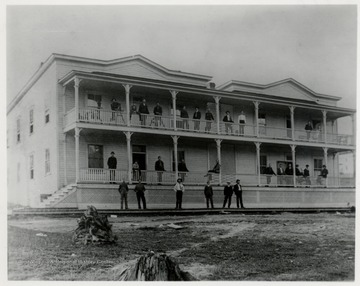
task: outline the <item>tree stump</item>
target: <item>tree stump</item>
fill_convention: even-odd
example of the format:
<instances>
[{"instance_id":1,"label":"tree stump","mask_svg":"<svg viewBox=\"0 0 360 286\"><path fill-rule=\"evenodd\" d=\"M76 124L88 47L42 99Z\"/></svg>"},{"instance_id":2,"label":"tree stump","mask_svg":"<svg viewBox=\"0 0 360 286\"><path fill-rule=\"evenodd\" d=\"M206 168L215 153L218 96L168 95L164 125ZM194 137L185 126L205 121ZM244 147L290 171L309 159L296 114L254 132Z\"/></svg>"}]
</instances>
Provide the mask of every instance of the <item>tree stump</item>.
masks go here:
<instances>
[{"instance_id":1,"label":"tree stump","mask_svg":"<svg viewBox=\"0 0 360 286\"><path fill-rule=\"evenodd\" d=\"M124 281L193 281L197 279L187 272L181 271L178 264L165 254L155 254L154 252L150 252L138 258L132 265L127 267L123 270L117 280Z\"/></svg>"},{"instance_id":2,"label":"tree stump","mask_svg":"<svg viewBox=\"0 0 360 286\"><path fill-rule=\"evenodd\" d=\"M74 231L73 240L76 243L81 243L88 244L89 242L96 243L115 243L117 239L116 235L113 235L112 230L112 225L109 223L106 215L100 215L94 206L88 206L82 217L78 219L78 228Z\"/></svg>"}]
</instances>

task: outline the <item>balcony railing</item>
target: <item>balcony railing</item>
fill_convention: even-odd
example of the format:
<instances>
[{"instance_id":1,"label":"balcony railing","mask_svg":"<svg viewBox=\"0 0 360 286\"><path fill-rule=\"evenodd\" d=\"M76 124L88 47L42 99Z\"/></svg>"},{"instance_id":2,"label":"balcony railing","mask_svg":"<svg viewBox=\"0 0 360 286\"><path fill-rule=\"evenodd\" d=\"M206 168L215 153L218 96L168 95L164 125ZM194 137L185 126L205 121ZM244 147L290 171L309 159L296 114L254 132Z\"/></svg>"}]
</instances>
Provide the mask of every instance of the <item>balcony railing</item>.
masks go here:
<instances>
[{"instance_id":1,"label":"balcony railing","mask_svg":"<svg viewBox=\"0 0 360 286\"><path fill-rule=\"evenodd\" d=\"M137 173L132 173L132 181L136 183L139 179L143 182L149 184L156 184L173 185L177 178L182 178L184 183L188 185L205 185L208 180L214 185L218 185L220 182L220 174L199 172L179 172L177 177L174 172L167 171L161 172L150 170L142 170ZM294 180L293 176L278 176L260 175L260 186L259 183L259 176L255 174L221 174L221 182L223 186L228 181L234 184L237 179L240 179L242 186L258 186L281 187L294 187ZM113 170L96 168L80 169L80 182L97 183L105 183L114 182L119 183L124 179L128 181L128 170ZM296 187L316 187L320 188L329 187L355 187L355 178L349 177L329 177L325 179L318 176L316 176L305 178L301 176L295 177L296 183Z\"/></svg>"},{"instance_id":2,"label":"balcony railing","mask_svg":"<svg viewBox=\"0 0 360 286\"><path fill-rule=\"evenodd\" d=\"M76 121L97 124L102 124L123 126L127 126L126 119L127 117L125 112L107 110L92 108L94 109L79 109L78 119L76 116L74 108L66 113L64 119L64 126L68 126ZM169 130L174 130L174 120L173 116L158 116L147 114L131 114L130 125L136 127ZM189 131L199 133L217 134L217 125L215 121L199 120L188 118L184 118L176 117L176 129L180 131ZM220 134L224 135L252 137L256 136L256 125L220 122ZM292 140L292 130L289 128L282 128L259 124L259 138L268 138L280 140ZM324 133L319 130L310 131L295 129L294 134L296 141L323 143L325 142ZM354 145L354 136L350 135L334 134L328 133L326 137L328 143L342 145Z\"/></svg>"}]
</instances>

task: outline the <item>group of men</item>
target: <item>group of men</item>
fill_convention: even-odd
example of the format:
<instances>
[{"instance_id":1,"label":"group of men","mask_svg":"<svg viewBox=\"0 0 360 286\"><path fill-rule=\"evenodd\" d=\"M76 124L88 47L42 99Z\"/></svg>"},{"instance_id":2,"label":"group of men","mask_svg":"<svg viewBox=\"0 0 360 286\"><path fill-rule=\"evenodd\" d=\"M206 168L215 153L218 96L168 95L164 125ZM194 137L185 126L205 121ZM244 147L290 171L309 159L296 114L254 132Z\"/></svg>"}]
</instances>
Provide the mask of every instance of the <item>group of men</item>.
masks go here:
<instances>
[{"instance_id":1,"label":"group of men","mask_svg":"<svg viewBox=\"0 0 360 286\"><path fill-rule=\"evenodd\" d=\"M273 175L278 176L278 185L293 185L293 180L292 176L294 175L294 170L291 163L288 163L286 169L283 168L281 164L280 164L276 174L272 168L271 163L266 168L264 173L265 173L267 181L267 186L271 185L271 179ZM295 167L295 174L297 181L300 185L304 183L307 188L311 185L309 165L306 165L305 170L301 171L298 164ZM316 183L319 185L323 185L324 181L327 178L328 172L326 165L323 165L319 175L318 175Z\"/></svg>"}]
</instances>

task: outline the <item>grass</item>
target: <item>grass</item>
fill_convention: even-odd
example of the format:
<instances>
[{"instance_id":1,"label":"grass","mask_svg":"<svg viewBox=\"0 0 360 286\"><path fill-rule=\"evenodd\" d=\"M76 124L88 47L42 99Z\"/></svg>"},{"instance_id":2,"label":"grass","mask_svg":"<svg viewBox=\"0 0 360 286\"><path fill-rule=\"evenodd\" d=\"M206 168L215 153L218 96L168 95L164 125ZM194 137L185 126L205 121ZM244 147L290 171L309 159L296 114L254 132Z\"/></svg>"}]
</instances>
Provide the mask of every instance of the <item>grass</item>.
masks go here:
<instances>
[{"instance_id":1,"label":"grass","mask_svg":"<svg viewBox=\"0 0 360 286\"><path fill-rule=\"evenodd\" d=\"M111 269L117 265L137 258L148 251L165 252L173 256L182 268L192 269L195 276L200 273L197 269L211 267L212 271L197 277L204 280L301 281L354 281L355 239L355 216L337 216L333 214L292 215L260 216L262 215L246 216L214 216L202 218L186 218L176 223L185 227L180 230L150 226L145 222L140 223L143 218L138 218L140 226L135 228L128 227L113 229L120 239L114 245L77 245L72 243L72 232L44 232L46 237L35 236L39 230L21 228L10 224L8 228L8 280L112 280ZM167 222L173 222L171 217L166 217ZM48 218L51 225L52 219Z\"/></svg>"}]
</instances>

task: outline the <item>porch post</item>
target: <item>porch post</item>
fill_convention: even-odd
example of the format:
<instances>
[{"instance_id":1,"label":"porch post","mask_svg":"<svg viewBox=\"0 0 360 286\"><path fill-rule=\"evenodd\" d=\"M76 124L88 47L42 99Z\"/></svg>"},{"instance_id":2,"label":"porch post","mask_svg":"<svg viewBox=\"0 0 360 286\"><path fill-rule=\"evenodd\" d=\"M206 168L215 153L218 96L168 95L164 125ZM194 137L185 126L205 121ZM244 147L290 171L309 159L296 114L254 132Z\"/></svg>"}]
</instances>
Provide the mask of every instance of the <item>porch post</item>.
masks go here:
<instances>
[{"instance_id":1,"label":"porch post","mask_svg":"<svg viewBox=\"0 0 360 286\"><path fill-rule=\"evenodd\" d=\"M258 182L258 186L262 185L261 184L261 180L260 165L260 147L261 143L259 142L254 142L256 147L256 156L257 168Z\"/></svg>"},{"instance_id":2,"label":"porch post","mask_svg":"<svg viewBox=\"0 0 360 286\"><path fill-rule=\"evenodd\" d=\"M170 92L172 96L172 100L173 112L174 130L176 131L177 130L177 126L176 122L177 124L176 109L176 96L178 92L174 90L171 90Z\"/></svg>"},{"instance_id":3,"label":"porch post","mask_svg":"<svg viewBox=\"0 0 360 286\"><path fill-rule=\"evenodd\" d=\"M75 171L76 183L80 182L79 181L79 172L80 174L79 165L79 145L80 133L82 129L77 127L75 127L75 136L74 134L75 140Z\"/></svg>"},{"instance_id":4,"label":"porch post","mask_svg":"<svg viewBox=\"0 0 360 286\"><path fill-rule=\"evenodd\" d=\"M252 102L254 103L255 109L255 123L256 127L255 132L256 137L259 137L259 123L258 118L259 112L258 114L259 108L259 104L261 104L257 101Z\"/></svg>"},{"instance_id":5,"label":"porch post","mask_svg":"<svg viewBox=\"0 0 360 286\"><path fill-rule=\"evenodd\" d=\"M132 86L128 84L124 84L126 85L123 85L125 89L126 101L126 116L127 126L130 127L130 90Z\"/></svg>"},{"instance_id":6,"label":"porch post","mask_svg":"<svg viewBox=\"0 0 360 286\"><path fill-rule=\"evenodd\" d=\"M323 128L324 142L327 143L327 130L326 121L326 117L327 111L326 110L322 110L323 118Z\"/></svg>"},{"instance_id":7,"label":"porch post","mask_svg":"<svg viewBox=\"0 0 360 286\"><path fill-rule=\"evenodd\" d=\"M177 180L178 176L178 156L177 152L178 153L177 149L179 136L171 136L173 140L174 148L174 153L175 169L175 181Z\"/></svg>"},{"instance_id":8,"label":"porch post","mask_svg":"<svg viewBox=\"0 0 360 286\"><path fill-rule=\"evenodd\" d=\"M132 182L132 164L131 147L131 137L133 133L128 131L124 132L124 133L126 137L127 144L127 148L128 166L128 179L130 185Z\"/></svg>"},{"instance_id":9,"label":"porch post","mask_svg":"<svg viewBox=\"0 0 360 286\"><path fill-rule=\"evenodd\" d=\"M67 133L64 133L64 142L63 146L64 158L64 185L66 186L68 184L67 177Z\"/></svg>"},{"instance_id":10,"label":"porch post","mask_svg":"<svg viewBox=\"0 0 360 286\"><path fill-rule=\"evenodd\" d=\"M214 98L216 105L216 118L217 130L217 134L220 134L220 109L219 104L221 97L219 96L214 96Z\"/></svg>"},{"instance_id":11,"label":"porch post","mask_svg":"<svg viewBox=\"0 0 360 286\"><path fill-rule=\"evenodd\" d=\"M76 122L78 122L79 118L79 86L81 81L82 80L77 77L75 77L74 81L75 97L75 108Z\"/></svg>"},{"instance_id":12,"label":"porch post","mask_svg":"<svg viewBox=\"0 0 360 286\"><path fill-rule=\"evenodd\" d=\"M215 140L217 147L217 158L220 166L219 171L219 185L221 185L222 170L221 163L221 145L222 139L215 139Z\"/></svg>"},{"instance_id":13,"label":"porch post","mask_svg":"<svg viewBox=\"0 0 360 286\"><path fill-rule=\"evenodd\" d=\"M295 141L295 131L294 127L295 129L294 120L294 113L295 107L293 106L289 106L290 111L291 123L292 140Z\"/></svg>"},{"instance_id":14,"label":"porch post","mask_svg":"<svg viewBox=\"0 0 360 286\"><path fill-rule=\"evenodd\" d=\"M327 147L323 147L324 157L324 165L326 165L327 170L329 166L328 165L327 154L328 156L328 149ZM328 184L328 180L326 177L325 181L325 185L327 188Z\"/></svg>"},{"instance_id":15,"label":"porch post","mask_svg":"<svg viewBox=\"0 0 360 286\"><path fill-rule=\"evenodd\" d=\"M292 161L293 177L293 184L295 188L296 186L296 170L295 166L296 156L295 158L296 154L295 148L296 150L296 145L290 145L292 153Z\"/></svg>"}]
</instances>

